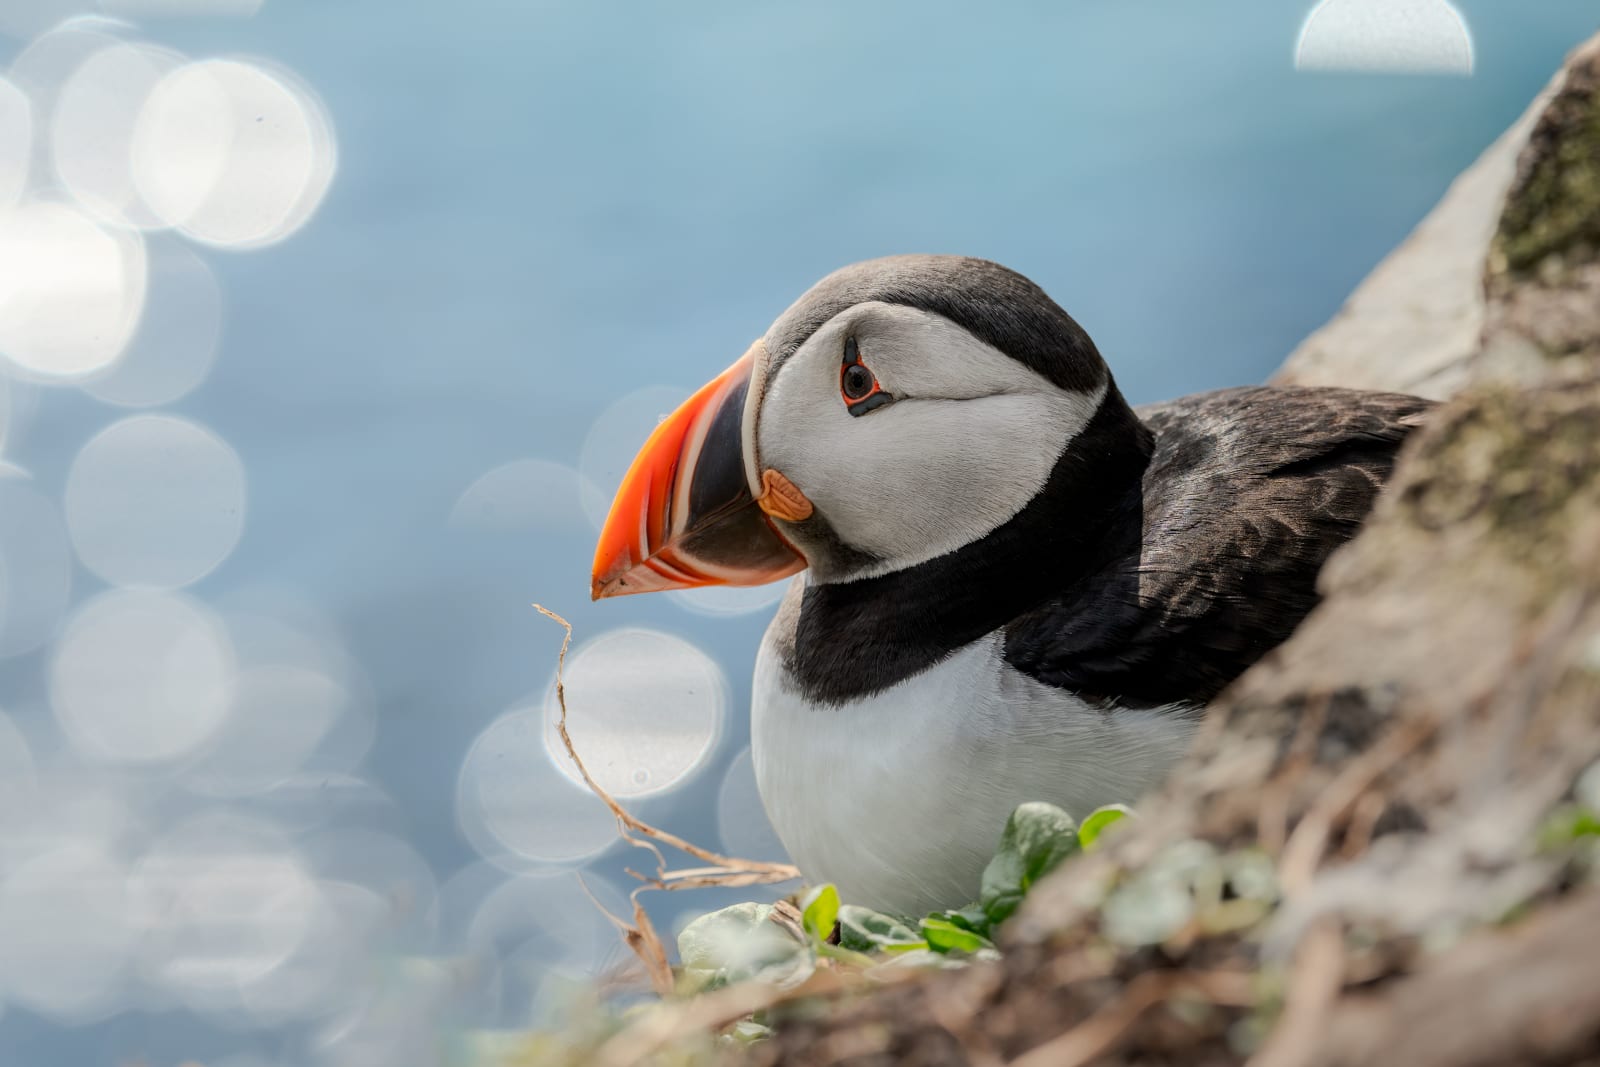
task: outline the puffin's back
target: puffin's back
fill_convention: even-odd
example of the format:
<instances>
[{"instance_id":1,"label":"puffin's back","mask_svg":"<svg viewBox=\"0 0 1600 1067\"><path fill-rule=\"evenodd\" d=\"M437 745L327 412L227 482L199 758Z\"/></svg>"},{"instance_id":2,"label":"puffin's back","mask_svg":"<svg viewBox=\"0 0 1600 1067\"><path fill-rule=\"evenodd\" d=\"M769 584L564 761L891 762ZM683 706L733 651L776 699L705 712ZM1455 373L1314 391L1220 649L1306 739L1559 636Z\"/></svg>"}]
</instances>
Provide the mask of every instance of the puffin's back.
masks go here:
<instances>
[{"instance_id":1,"label":"puffin's back","mask_svg":"<svg viewBox=\"0 0 1600 1067\"><path fill-rule=\"evenodd\" d=\"M1013 665L1041 681L1124 707L1203 703L1286 638L1317 603L1316 577L1332 552L1355 536L1390 476L1401 444L1423 421L1432 403L1419 397L1328 388L1250 387L1203 393L1135 410L1155 435L1155 449L1144 477L1141 515L1127 517L1122 540L1108 546L1103 565L1086 581L1008 627L1006 657Z\"/></svg>"}]
</instances>

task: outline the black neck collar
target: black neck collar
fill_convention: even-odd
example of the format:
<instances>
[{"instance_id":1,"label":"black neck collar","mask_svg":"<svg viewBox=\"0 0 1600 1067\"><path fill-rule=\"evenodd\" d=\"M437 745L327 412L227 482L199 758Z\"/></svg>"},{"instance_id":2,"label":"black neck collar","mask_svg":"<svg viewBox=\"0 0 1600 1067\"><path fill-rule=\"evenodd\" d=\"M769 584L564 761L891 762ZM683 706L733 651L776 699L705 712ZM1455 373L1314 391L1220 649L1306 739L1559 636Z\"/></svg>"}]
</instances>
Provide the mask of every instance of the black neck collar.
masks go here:
<instances>
[{"instance_id":1,"label":"black neck collar","mask_svg":"<svg viewBox=\"0 0 1600 1067\"><path fill-rule=\"evenodd\" d=\"M1064 451L1043 488L1015 517L979 540L922 564L870 578L810 585L805 590L787 666L804 695L816 702L836 705L883 690L915 674L1054 597L1105 566L1110 555L1137 551L1142 519L1141 481L1153 448L1153 438L1112 385L1092 420Z\"/></svg>"}]
</instances>

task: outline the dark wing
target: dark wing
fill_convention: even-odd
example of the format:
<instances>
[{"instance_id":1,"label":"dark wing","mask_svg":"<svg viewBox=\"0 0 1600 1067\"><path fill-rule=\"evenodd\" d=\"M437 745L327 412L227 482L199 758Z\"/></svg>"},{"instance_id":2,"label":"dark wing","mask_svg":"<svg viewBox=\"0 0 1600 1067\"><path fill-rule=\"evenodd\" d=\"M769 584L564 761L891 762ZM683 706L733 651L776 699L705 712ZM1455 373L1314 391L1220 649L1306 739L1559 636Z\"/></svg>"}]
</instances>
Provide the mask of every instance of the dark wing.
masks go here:
<instances>
[{"instance_id":1,"label":"dark wing","mask_svg":"<svg viewBox=\"0 0 1600 1067\"><path fill-rule=\"evenodd\" d=\"M1399 445L1421 421L1431 402L1411 396L1335 389L1258 387L1218 391L1136 410L1156 436L1155 450L1143 482L1142 516L1130 516L1122 541L1108 546L1105 560L1089 579L1007 627L1006 658L1014 667L1045 683L1126 707L1207 701L1288 635L1317 602L1316 577L1327 557L1356 533L1391 472Z\"/></svg>"}]
</instances>

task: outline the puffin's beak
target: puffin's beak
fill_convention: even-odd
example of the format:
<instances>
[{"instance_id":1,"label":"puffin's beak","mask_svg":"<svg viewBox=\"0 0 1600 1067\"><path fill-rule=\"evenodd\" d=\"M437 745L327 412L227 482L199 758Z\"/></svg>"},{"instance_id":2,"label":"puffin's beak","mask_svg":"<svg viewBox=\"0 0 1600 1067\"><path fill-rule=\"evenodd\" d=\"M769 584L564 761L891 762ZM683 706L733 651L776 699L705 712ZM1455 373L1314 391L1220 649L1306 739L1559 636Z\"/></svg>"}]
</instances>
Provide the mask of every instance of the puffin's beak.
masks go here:
<instances>
[{"instance_id":1,"label":"puffin's beak","mask_svg":"<svg viewBox=\"0 0 1600 1067\"><path fill-rule=\"evenodd\" d=\"M710 383L703 387L656 428L625 475L600 536L592 573L592 598L717 585L761 585L796 573L805 566L803 558L780 536L752 494L745 456L745 407L759 345Z\"/></svg>"}]
</instances>

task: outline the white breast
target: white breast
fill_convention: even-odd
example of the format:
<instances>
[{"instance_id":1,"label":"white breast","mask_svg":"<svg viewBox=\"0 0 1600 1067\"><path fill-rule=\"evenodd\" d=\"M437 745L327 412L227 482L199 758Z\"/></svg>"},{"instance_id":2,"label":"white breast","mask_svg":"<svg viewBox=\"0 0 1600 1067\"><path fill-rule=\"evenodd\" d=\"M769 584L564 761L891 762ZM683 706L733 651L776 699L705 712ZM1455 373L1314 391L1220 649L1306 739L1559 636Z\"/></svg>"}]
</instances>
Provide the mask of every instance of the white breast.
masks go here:
<instances>
[{"instance_id":1,"label":"white breast","mask_svg":"<svg viewBox=\"0 0 1600 1067\"><path fill-rule=\"evenodd\" d=\"M795 690L769 638L757 656L752 709L752 751L759 788L771 822L809 883L834 882L844 900L903 915L962 905L976 898L982 869L991 857L1006 818L1017 804L1031 800L1051 801L1079 818L1102 804L1134 801L1158 782L1186 747L1199 716L1176 709L1107 711L1020 674L1004 664L999 633L957 651L948 660L878 695L834 709L811 704Z\"/></svg>"}]
</instances>

